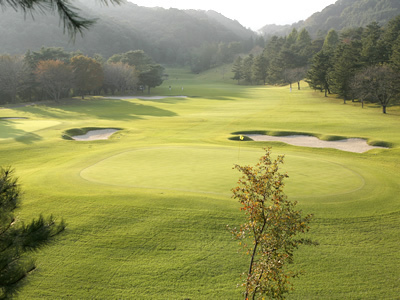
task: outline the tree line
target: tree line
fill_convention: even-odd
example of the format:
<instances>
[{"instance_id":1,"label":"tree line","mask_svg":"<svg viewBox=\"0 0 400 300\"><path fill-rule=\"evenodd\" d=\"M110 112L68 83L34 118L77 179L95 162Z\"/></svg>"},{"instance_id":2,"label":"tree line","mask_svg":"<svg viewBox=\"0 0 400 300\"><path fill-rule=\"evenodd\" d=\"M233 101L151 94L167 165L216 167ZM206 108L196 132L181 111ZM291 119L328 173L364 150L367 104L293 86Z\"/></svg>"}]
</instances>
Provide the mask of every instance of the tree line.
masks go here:
<instances>
[{"instance_id":1,"label":"tree line","mask_svg":"<svg viewBox=\"0 0 400 300\"><path fill-rule=\"evenodd\" d=\"M96 55L89 57L77 52L65 52L63 48L42 48L38 51L28 51L24 56L15 56L6 54L0 55L0 104L42 100L50 98L56 101L66 97L89 94L124 93L128 91L143 91L146 87L149 93L151 89L162 84L164 68L160 65L156 64L142 49L114 55L106 61L102 56Z\"/></svg>"},{"instance_id":2,"label":"tree line","mask_svg":"<svg viewBox=\"0 0 400 300\"><path fill-rule=\"evenodd\" d=\"M390 102L397 97L399 92L400 56L400 16L393 18L384 28L374 21L365 27L347 29L340 32L331 29L325 37L312 40L306 29L302 29L299 33L295 28L289 35L282 37L275 36L268 40L262 53L256 56L252 55L243 58L239 55L236 59L232 67L233 75L232 79L237 80L238 84L289 84L292 88L292 84L297 82L300 90L300 81L305 79L311 88L325 92L325 96L331 93L337 94L341 99L354 101L358 99L362 104L367 101L381 104L384 114Z\"/></svg>"}]
</instances>

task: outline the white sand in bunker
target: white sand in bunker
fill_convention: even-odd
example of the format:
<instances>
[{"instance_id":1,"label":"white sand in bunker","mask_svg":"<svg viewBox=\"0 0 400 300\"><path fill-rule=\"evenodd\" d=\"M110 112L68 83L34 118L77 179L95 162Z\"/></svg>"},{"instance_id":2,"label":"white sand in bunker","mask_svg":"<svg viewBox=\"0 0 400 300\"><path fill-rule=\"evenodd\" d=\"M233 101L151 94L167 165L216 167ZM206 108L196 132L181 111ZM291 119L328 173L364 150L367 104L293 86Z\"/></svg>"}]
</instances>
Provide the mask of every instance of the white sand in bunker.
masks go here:
<instances>
[{"instance_id":1,"label":"white sand in bunker","mask_svg":"<svg viewBox=\"0 0 400 300\"><path fill-rule=\"evenodd\" d=\"M100 140L104 140L108 139L111 135L120 130L114 129L101 129L97 130L93 130L89 131L84 135L72 136L73 139L79 141L85 141Z\"/></svg>"},{"instance_id":2,"label":"white sand in bunker","mask_svg":"<svg viewBox=\"0 0 400 300\"><path fill-rule=\"evenodd\" d=\"M309 147L320 148L334 148L339 150L358 153L362 153L372 149L381 148L388 149L384 147L371 146L367 144L366 140L359 138L352 138L335 141L325 141L321 140L316 137L312 136L299 135L283 136L272 136L257 134L247 134L245 135L254 141L278 141L297 146Z\"/></svg>"},{"instance_id":3,"label":"white sand in bunker","mask_svg":"<svg viewBox=\"0 0 400 300\"><path fill-rule=\"evenodd\" d=\"M178 96L119 96L107 97L107 99L122 99L120 100L127 99L132 99L149 100L159 100L169 98L187 98L187 96L183 96L182 95Z\"/></svg>"},{"instance_id":4,"label":"white sand in bunker","mask_svg":"<svg viewBox=\"0 0 400 300\"><path fill-rule=\"evenodd\" d=\"M1 118L0 119L1 120L7 120L22 119L28 119L25 117L3 117Z\"/></svg>"}]
</instances>

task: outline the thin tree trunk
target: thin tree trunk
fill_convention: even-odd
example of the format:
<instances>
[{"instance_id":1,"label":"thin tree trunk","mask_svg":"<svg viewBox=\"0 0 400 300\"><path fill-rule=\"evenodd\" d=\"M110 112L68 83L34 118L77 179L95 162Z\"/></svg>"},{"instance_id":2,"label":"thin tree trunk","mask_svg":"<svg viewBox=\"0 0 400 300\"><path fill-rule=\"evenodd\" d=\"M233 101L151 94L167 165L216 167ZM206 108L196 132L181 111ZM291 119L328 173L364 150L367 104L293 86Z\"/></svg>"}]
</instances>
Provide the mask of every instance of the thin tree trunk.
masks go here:
<instances>
[{"instance_id":1,"label":"thin tree trunk","mask_svg":"<svg viewBox=\"0 0 400 300\"><path fill-rule=\"evenodd\" d=\"M251 275L253 266L256 253L256 252L258 245L258 241L256 238L255 242L252 255L251 258L248 274L248 276ZM246 284L245 298L243 299L247 300L248 298L249 291L248 290L248 278Z\"/></svg>"}]
</instances>

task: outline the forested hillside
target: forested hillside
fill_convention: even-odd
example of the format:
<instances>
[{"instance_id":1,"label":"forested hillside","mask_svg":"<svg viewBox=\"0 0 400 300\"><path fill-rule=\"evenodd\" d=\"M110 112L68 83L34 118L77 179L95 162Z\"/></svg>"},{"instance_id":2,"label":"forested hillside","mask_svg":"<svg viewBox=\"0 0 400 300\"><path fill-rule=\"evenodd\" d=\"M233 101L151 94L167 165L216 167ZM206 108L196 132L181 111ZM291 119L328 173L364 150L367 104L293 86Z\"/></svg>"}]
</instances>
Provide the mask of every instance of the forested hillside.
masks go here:
<instances>
[{"instance_id":1,"label":"forested hillside","mask_svg":"<svg viewBox=\"0 0 400 300\"><path fill-rule=\"evenodd\" d=\"M1 13L0 24L0 53L22 54L29 50L39 50L42 46L49 47L62 47L68 51L75 51L79 50L88 55L98 53L107 58L116 53L126 52L132 50L143 50L155 60L164 63L186 63L192 59L193 49L208 44L214 44L239 42L243 45L251 40L255 33L241 26L237 21L230 20L215 12L195 11L190 11L171 9L141 7L129 2L120 6L101 6L95 0L73 1L81 10L82 15L91 18L98 18L97 23L83 37L77 36L73 44L61 27L57 16L45 15L38 13L32 17L28 14L25 18L21 12L16 12L9 8Z\"/></svg>"},{"instance_id":2,"label":"forested hillside","mask_svg":"<svg viewBox=\"0 0 400 300\"><path fill-rule=\"evenodd\" d=\"M334 4L328 6L320 12L315 13L304 21L300 21L289 26L265 25L260 31L267 36L278 35L282 36L290 33L293 28L300 30L304 28L313 36L324 36L331 28L339 31L345 28L365 27L372 22L376 22L382 26L388 23L389 20L400 14L400 0L339 0Z\"/></svg>"},{"instance_id":3,"label":"forested hillside","mask_svg":"<svg viewBox=\"0 0 400 300\"><path fill-rule=\"evenodd\" d=\"M233 78L239 84L289 84L291 89L293 83L297 83L300 90L300 81L305 78L310 87L325 93L325 96L332 93L343 99L345 104L348 99L354 101L358 99L362 104L366 101L380 104L384 114L387 107L398 102L400 95L400 14L389 21L385 26L381 26L376 22L372 22L364 27L349 28L338 32L332 28L323 38L319 37L312 39L305 27L299 32L294 27L290 34L284 37L274 36L268 40L262 53L256 56L250 54L246 57L237 56L232 68Z\"/></svg>"}]
</instances>

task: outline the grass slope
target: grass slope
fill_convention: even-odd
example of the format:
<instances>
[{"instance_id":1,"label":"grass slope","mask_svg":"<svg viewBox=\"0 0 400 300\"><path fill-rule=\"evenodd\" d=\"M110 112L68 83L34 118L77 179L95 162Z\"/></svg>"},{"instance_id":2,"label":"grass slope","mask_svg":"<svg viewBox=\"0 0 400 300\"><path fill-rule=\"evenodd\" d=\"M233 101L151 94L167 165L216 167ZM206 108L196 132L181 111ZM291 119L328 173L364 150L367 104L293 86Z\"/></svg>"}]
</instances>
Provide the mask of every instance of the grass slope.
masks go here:
<instances>
[{"instance_id":1,"label":"grass slope","mask_svg":"<svg viewBox=\"0 0 400 300\"><path fill-rule=\"evenodd\" d=\"M273 146L273 154L286 154L285 168L289 173L287 193L305 212L315 214L311 235L321 246L301 248L296 256L296 265L305 270L306 274L295 281L295 289L288 299L394 299L399 296L400 256L398 249L398 229L400 225L399 172L400 162L399 108L392 106L384 116L379 107L369 106L363 109L356 103L342 104L341 99L327 98L306 88L290 92L287 87L250 87L234 85L222 68L199 75L192 75L183 70L169 70L169 80L153 91L153 95L170 95L168 99L142 100L138 99L112 100L97 98L68 101L61 105L33 106L0 109L0 117L25 117L25 120L0 120L0 165L12 165L16 170L25 193L19 216L20 220L28 220L42 213L64 218L68 224L67 230L50 246L35 255L38 267L20 292L19 299L101 298L142 299L241 299L240 289L236 288L240 273L246 269L248 259L237 253L238 246L225 229L226 224L237 225L242 221L238 203L230 198L230 191L239 176L232 168L233 164L254 164L263 153L262 147ZM378 149L359 154L330 149L296 147L277 142L269 143L229 140L234 132L256 131L299 132L320 136L362 137L370 141L385 141L393 146L388 150ZM63 134L72 128L122 128L107 141L78 142L62 139ZM185 94L188 98L172 97Z\"/></svg>"}]
</instances>

